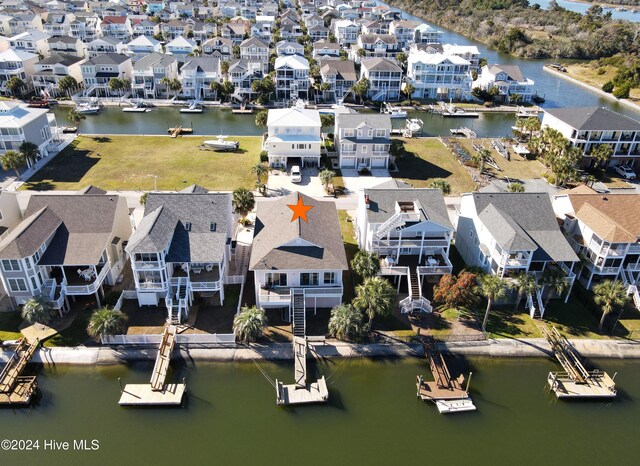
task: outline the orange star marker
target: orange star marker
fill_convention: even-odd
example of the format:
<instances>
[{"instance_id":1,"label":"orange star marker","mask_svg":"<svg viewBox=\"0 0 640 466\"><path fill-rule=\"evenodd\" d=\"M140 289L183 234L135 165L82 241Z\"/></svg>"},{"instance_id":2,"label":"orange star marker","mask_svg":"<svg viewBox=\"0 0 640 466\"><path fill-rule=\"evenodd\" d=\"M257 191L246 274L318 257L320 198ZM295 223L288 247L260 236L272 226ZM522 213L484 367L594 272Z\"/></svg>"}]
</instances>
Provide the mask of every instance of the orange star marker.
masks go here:
<instances>
[{"instance_id":1,"label":"orange star marker","mask_svg":"<svg viewBox=\"0 0 640 466\"><path fill-rule=\"evenodd\" d=\"M299 218L303 220L308 223L307 212L315 206L309 205L305 205L301 197L299 195L297 204L292 204L287 206L293 211L293 215L291 220L292 222Z\"/></svg>"}]
</instances>

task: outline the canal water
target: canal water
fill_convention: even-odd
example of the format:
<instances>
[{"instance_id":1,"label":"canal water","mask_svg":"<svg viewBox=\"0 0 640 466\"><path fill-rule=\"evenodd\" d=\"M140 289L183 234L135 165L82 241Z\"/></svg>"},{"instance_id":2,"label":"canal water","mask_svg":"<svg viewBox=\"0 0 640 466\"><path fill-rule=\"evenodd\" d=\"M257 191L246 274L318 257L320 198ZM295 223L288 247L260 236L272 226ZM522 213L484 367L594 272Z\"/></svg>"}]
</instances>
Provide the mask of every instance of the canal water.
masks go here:
<instances>
[{"instance_id":1,"label":"canal water","mask_svg":"<svg viewBox=\"0 0 640 466\"><path fill-rule=\"evenodd\" d=\"M32 409L0 409L0 438L40 440L40 450L28 452L0 452L1 464L39 464L58 465L81 464L162 464L275 465L290 464L323 465L473 464L516 465L541 464L636 464L640 449L637 439L637 420L640 416L640 364L615 360L596 361L597 365L611 374L618 372L619 397L613 401L567 402L557 400L546 388L547 373L560 367L546 359L475 359L455 363L465 372L472 371L471 390L477 412L441 416L433 405L416 399L415 378L420 373L431 379L426 362L419 359L339 360L318 364L313 370L328 377L330 404L292 408L276 407L275 391L252 363L186 363L170 374L174 381L186 377L189 392L185 407L168 409L137 409L118 407L119 377L124 383L149 381L152 363L88 368L65 366L41 370L38 377L43 398ZM98 439L99 450L83 452L55 452L43 450L44 440L69 441ZM260 363L271 377L293 382L293 364Z\"/></svg>"},{"instance_id":2,"label":"canal water","mask_svg":"<svg viewBox=\"0 0 640 466\"><path fill-rule=\"evenodd\" d=\"M613 19L620 19L635 22L640 22L640 12L636 13L632 12L635 11L626 5L620 5L610 9L605 9L605 13L611 11ZM600 5L597 2L585 3L567 0L556 0L556 3L561 7L565 9L583 14L593 5ZM530 0L530 4L532 5L536 3L542 7L540 8L548 9L551 0ZM629 8L629 11L617 11L616 8Z\"/></svg>"}]
</instances>

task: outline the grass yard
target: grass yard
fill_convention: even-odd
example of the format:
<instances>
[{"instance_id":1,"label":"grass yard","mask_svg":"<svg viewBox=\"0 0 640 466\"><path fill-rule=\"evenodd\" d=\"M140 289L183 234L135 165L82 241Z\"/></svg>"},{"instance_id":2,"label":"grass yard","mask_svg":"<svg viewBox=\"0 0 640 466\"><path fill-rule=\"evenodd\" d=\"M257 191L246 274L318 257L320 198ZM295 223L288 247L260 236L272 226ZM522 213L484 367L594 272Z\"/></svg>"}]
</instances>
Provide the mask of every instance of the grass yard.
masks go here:
<instances>
[{"instance_id":1,"label":"grass yard","mask_svg":"<svg viewBox=\"0 0 640 466\"><path fill-rule=\"evenodd\" d=\"M451 186L451 195L474 191L476 187L469 174L449 150L436 138L428 138L414 139L400 138L404 143L404 147L407 153L401 158L396 158L396 164L400 171L391 175L402 179L416 188L428 187L432 180L436 178L446 179Z\"/></svg>"},{"instance_id":2,"label":"grass yard","mask_svg":"<svg viewBox=\"0 0 640 466\"><path fill-rule=\"evenodd\" d=\"M355 237L354 223L346 220L349 216L346 210L338 210L341 232L347 258L349 264L359 249ZM345 303L351 302L355 294L354 289L356 278L350 269L344 272L343 277L344 290L343 299Z\"/></svg>"},{"instance_id":3,"label":"grass yard","mask_svg":"<svg viewBox=\"0 0 640 466\"><path fill-rule=\"evenodd\" d=\"M51 347L63 346L68 347L81 345L87 343L90 338L87 333L87 327L93 310L89 308L79 309L72 323L66 328L44 342L42 346Z\"/></svg>"},{"instance_id":4,"label":"grass yard","mask_svg":"<svg viewBox=\"0 0 640 466\"><path fill-rule=\"evenodd\" d=\"M241 150L237 153L222 153L197 149L205 138L199 137L180 137L175 139L161 136L80 136L23 185L23 189L46 190L78 190L89 185L94 185L107 190L154 190L154 175L159 190L179 190L194 183L213 190L232 190L241 186L254 188L255 178L250 172L251 167L260 161L261 137L237 137Z\"/></svg>"},{"instance_id":5,"label":"grass yard","mask_svg":"<svg viewBox=\"0 0 640 466\"><path fill-rule=\"evenodd\" d=\"M19 330L19 327L23 320L19 312L0 312L0 341L15 340L23 337Z\"/></svg>"},{"instance_id":6,"label":"grass yard","mask_svg":"<svg viewBox=\"0 0 640 466\"><path fill-rule=\"evenodd\" d=\"M459 138L458 142L472 155L475 151L473 144L481 145L490 151L492 156L502 171L498 171L487 165L487 169L492 171L496 176L522 180L527 179L533 179L540 178L548 170L542 163L537 160L528 160L510 150L510 160L508 161L497 153L491 146L490 139L478 139L472 140Z\"/></svg>"},{"instance_id":7,"label":"grass yard","mask_svg":"<svg viewBox=\"0 0 640 466\"><path fill-rule=\"evenodd\" d=\"M574 64L562 65L567 69L566 74L571 77L594 87L598 89L602 89L602 85L611 80L615 75L617 71L616 67L611 65L599 66L601 67L594 66L590 63L578 63ZM630 96L632 99L636 99L640 98L640 89L634 87L630 92Z\"/></svg>"}]
</instances>

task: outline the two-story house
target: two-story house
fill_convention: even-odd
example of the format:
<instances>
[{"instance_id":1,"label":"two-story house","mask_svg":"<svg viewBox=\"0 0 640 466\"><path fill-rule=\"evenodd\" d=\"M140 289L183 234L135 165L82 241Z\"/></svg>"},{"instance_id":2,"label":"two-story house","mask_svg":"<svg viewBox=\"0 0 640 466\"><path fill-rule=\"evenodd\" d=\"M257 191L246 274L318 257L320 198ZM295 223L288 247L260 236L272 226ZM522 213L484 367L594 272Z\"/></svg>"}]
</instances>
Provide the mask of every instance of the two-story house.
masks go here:
<instances>
[{"instance_id":1,"label":"two-story house","mask_svg":"<svg viewBox=\"0 0 640 466\"><path fill-rule=\"evenodd\" d=\"M389 161L391 122L390 116L381 114L338 114L336 118L335 145L339 160L340 169L346 168L362 170L366 169L387 168Z\"/></svg>"},{"instance_id":2,"label":"two-story house","mask_svg":"<svg viewBox=\"0 0 640 466\"><path fill-rule=\"evenodd\" d=\"M269 71L269 44L255 37L244 40L240 45L240 57L251 62L258 62L262 64L262 72L266 75Z\"/></svg>"},{"instance_id":3,"label":"two-story house","mask_svg":"<svg viewBox=\"0 0 640 466\"><path fill-rule=\"evenodd\" d=\"M57 127L55 116L46 109L36 108L31 108L24 104L14 101L0 102L0 154L10 150L19 151L20 145L25 142L30 142L38 146L39 150L38 159L46 157L57 149L59 140L53 129Z\"/></svg>"},{"instance_id":4,"label":"two-story house","mask_svg":"<svg viewBox=\"0 0 640 466\"><path fill-rule=\"evenodd\" d=\"M346 60L328 60L321 62L320 73L322 82L330 85L329 90L322 91L324 100L333 100L338 101L343 99L350 91L357 80L354 62Z\"/></svg>"},{"instance_id":5,"label":"two-story house","mask_svg":"<svg viewBox=\"0 0 640 466\"><path fill-rule=\"evenodd\" d=\"M341 50L340 45L336 43L332 43L325 39L314 42L313 47L312 57L316 60L330 60L328 59L339 60L341 56L340 54Z\"/></svg>"},{"instance_id":6,"label":"two-story house","mask_svg":"<svg viewBox=\"0 0 640 466\"><path fill-rule=\"evenodd\" d=\"M332 31L338 43L347 48L353 44L357 42L357 38L359 31L359 26L354 22L350 20L342 19L340 20L336 20L332 22Z\"/></svg>"},{"instance_id":7,"label":"two-story house","mask_svg":"<svg viewBox=\"0 0 640 466\"><path fill-rule=\"evenodd\" d=\"M122 244L128 240L131 232L126 199L94 188L82 193L71 195L34 194L30 196L22 221L0 243L0 277L7 292L15 304L21 305L34 297L42 296L61 312L68 309L68 297L95 295L98 307L104 294L103 284L115 284L124 267L126 259Z\"/></svg>"},{"instance_id":8,"label":"two-story house","mask_svg":"<svg viewBox=\"0 0 640 466\"><path fill-rule=\"evenodd\" d=\"M245 38L245 34L247 34L246 25L243 23L228 22L223 24L220 28L220 33L221 37L229 39L232 41L233 45L239 45Z\"/></svg>"},{"instance_id":9,"label":"two-story house","mask_svg":"<svg viewBox=\"0 0 640 466\"><path fill-rule=\"evenodd\" d=\"M400 289L402 277L406 277L407 288L409 296L401 303L401 311L408 312L421 309L427 311L431 310L430 303L424 299L423 289L425 280L433 283L439 276L452 273L453 267L449 259L450 245L454 232L441 191L436 189L415 189L398 180L391 180L380 185L364 190L358 194L358 202L356 218L356 237L360 249L376 253L381 257L380 274L397 280Z\"/></svg>"},{"instance_id":10,"label":"two-story house","mask_svg":"<svg viewBox=\"0 0 640 466\"><path fill-rule=\"evenodd\" d=\"M153 37L160 33L160 28L159 24L149 20L144 19L140 20L137 19L132 21L132 37L138 37L142 36Z\"/></svg>"},{"instance_id":11,"label":"two-story house","mask_svg":"<svg viewBox=\"0 0 640 466\"><path fill-rule=\"evenodd\" d=\"M474 87L478 87L484 90L488 90L494 88L498 88L498 93L494 98L496 101L506 103L529 103L534 93L534 81L524 76L519 66L515 65L485 65L482 69L477 79L474 83Z\"/></svg>"},{"instance_id":12,"label":"two-story house","mask_svg":"<svg viewBox=\"0 0 640 466\"><path fill-rule=\"evenodd\" d=\"M196 295L217 293L222 305L224 298L224 287L232 254L232 239L235 225L229 193L209 193L201 189L194 192L164 193L152 192L148 193L142 218L126 247L126 252L130 256L139 306L166 306L169 322L178 323L186 320Z\"/></svg>"},{"instance_id":13,"label":"two-story house","mask_svg":"<svg viewBox=\"0 0 640 466\"><path fill-rule=\"evenodd\" d=\"M162 45L160 41L148 36L139 36L126 43L124 49L124 54L130 55L134 64L139 60L152 53L162 53Z\"/></svg>"},{"instance_id":14,"label":"two-story house","mask_svg":"<svg viewBox=\"0 0 640 466\"><path fill-rule=\"evenodd\" d=\"M425 22L416 26L413 30L413 35L412 42L418 44L438 44L442 43L443 31L437 30L431 26L427 25Z\"/></svg>"},{"instance_id":15,"label":"two-story house","mask_svg":"<svg viewBox=\"0 0 640 466\"><path fill-rule=\"evenodd\" d=\"M309 81L309 63L307 59L301 56L295 55L290 56L285 56L277 57L275 61L275 74L276 98L286 100L299 98L304 99L308 99Z\"/></svg>"},{"instance_id":16,"label":"two-story house","mask_svg":"<svg viewBox=\"0 0 640 466\"><path fill-rule=\"evenodd\" d=\"M171 54L177 57L179 62L185 62L189 57L186 56L194 53L194 51L197 47L195 41L186 38L182 36L179 36L169 42L165 46L165 50L167 54Z\"/></svg>"},{"instance_id":17,"label":"two-story house","mask_svg":"<svg viewBox=\"0 0 640 466\"><path fill-rule=\"evenodd\" d=\"M85 59L74 56L54 53L49 57L42 60L35 64L32 78L33 87L37 94L53 97L58 97L64 94L59 89L59 81L66 76L70 76L74 78L80 87L82 79L81 65ZM77 92L79 89L69 91L72 93Z\"/></svg>"},{"instance_id":18,"label":"two-story house","mask_svg":"<svg viewBox=\"0 0 640 466\"><path fill-rule=\"evenodd\" d=\"M70 34L71 36L79 39L84 42L92 41L98 37L98 25L101 19L95 14L91 14L87 13L81 16L77 13L75 13L76 18L70 23Z\"/></svg>"},{"instance_id":19,"label":"two-story house","mask_svg":"<svg viewBox=\"0 0 640 466\"><path fill-rule=\"evenodd\" d=\"M450 56L454 55L467 60L470 64L472 70L478 70L480 57L480 53L477 46L473 46L467 45L463 46L455 44L443 44L443 53Z\"/></svg>"},{"instance_id":20,"label":"two-story house","mask_svg":"<svg viewBox=\"0 0 640 466\"><path fill-rule=\"evenodd\" d=\"M377 57L395 59L397 55L401 50L399 47L395 36L391 34L360 34L357 39L357 43L352 46L350 50L350 58L359 64L361 58L373 58Z\"/></svg>"},{"instance_id":21,"label":"two-story house","mask_svg":"<svg viewBox=\"0 0 640 466\"><path fill-rule=\"evenodd\" d=\"M103 37L110 37L124 41L128 41L132 35L132 27L131 22L128 16L104 16L98 25L98 34Z\"/></svg>"},{"instance_id":22,"label":"two-story house","mask_svg":"<svg viewBox=\"0 0 640 466\"><path fill-rule=\"evenodd\" d=\"M229 39L224 38L220 37L215 37L205 41L201 45L201 51L203 56L214 56L219 58L224 61L229 61L233 56L233 42Z\"/></svg>"},{"instance_id":23,"label":"two-story house","mask_svg":"<svg viewBox=\"0 0 640 466\"><path fill-rule=\"evenodd\" d=\"M640 218L637 213L640 196L636 194L611 194L603 195L583 186L553 197L553 207L557 217L562 221L562 229L571 246L582 259L582 268L578 277L581 283L588 289L605 280L618 280L633 288L628 291L633 293L636 306L640 306L637 286L640 285Z\"/></svg>"},{"instance_id":24,"label":"two-story house","mask_svg":"<svg viewBox=\"0 0 640 466\"><path fill-rule=\"evenodd\" d=\"M512 278L521 273L532 274L542 286L541 280L546 270L555 269L563 272L569 285L565 300L569 296L579 261L578 257L560 230L548 193L470 193L462 195L459 216L457 222L456 247L467 265L479 267L486 272L505 278ZM536 303L541 315L545 312L542 297L545 291L539 289L535 296L530 297L528 307L533 315Z\"/></svg>"},{"instance_id":25,"label":"two-story house","mask_svg":"<svg viewBox=\"0 0 640 466\"><path fill-rule=\"evenodd\" d=\"M79 57L87 57L86 45L80 39L69 36L54 36L47 39L48 47L48 53L50 54L55 53L72 55Z\"/></svg>"},{"instance_id":26,"label":"two-story house","mask_svg":"<svg viewBox=\"0 0 640 466\"><path fill-rule=\"evenodd\" d=\"M296 42L289 42L284 40L276 43L276 50L277 56L297 55L304 56L304 46Z\"/></svg>"},{"instance_id":27,"label":"two-story house","mask_svg":"<svg viewBox=\"0 0 640 466\"><path fill-rule=\"evenodd\" d=\"M640 156L640 121L602 107L575 107L573 108L561 108L545 109L542 120L542 128L549 127L560 132L572 145L581 149L583 153L582 166L596 166L599 162L591 156L593 149L601 144L612 148L612 155L609 165L627 165L637 171L640 167L637 161Z\"/></svg>"},{"instance_id":28,"label":"two-story house","mask_svg":"<svg viewBox=\"0 0 640 466\"><path fill-rule=\"evenodd\" d=\"M92 41L87 44L87 53L89 58L93 58L101 54L108 53L123 53L125 46L122 40L114 37L105 36L105 37L98 38Z\"/></svg>"},{"instance_id":29,"label":"two-story house","mask_svg":"<svg viewBox=\"0 0 640 466\"><path fill-rule=\"evenodd\" d=\"M38 61L38 56L29 52L9 49L0 53L0 94L5 96L13 94L6 86L7 82L14 77L19 79L25 84L21 92L25 93L29 92L32 88L31 76L33 75L35 63Z\"/></svg>"},{"instance_id":30,"label":"two-story house","mask_svg":"<svg viewBox=\"0 0 640 466\"><path fill-rule=\"evenodd\" d=\"M454 55L449 56L438 53L429 53L416 46L412 46L407 60L407 82L411 83L415 89L412 97L422 99L461 100L470 98L472 87L471 65L468 61Z\"/></svg>"},{"instance_id":31,"label":"two-story house","mask_svg":"<svg viewBox=\"0 0 640 466\"><path fill-rule=\"evenodd\" d=\"M256 222L249 266L254 275L256 305L263 308L283 308L289 310L289 319L293 320L295 314L303 318L307 310L332 307L341 304L343 293L343 274L348 268L335 202L313 199L296 191L284 197L262 200L257 203ZM290 206L300 203L312 207L306 214L305 218L293 218Z\"/></svg>"},{"instance_id":32,"label":"two-story house","mask_svg":"<svg viewBox=\"0 0 640 466\"><path fill-rule=\"evenodd\" d=\"M81 68L85 96L106 96L117 95L117 92L111 90L109 86L110 80L114 78L129 80L131 83L133 72L133 68L131 58L122 54L106 53L97 56L82 63Z\"/></svg>"},{"instance_id":33,"label":"two-story house","mask_svg":"<svg viewBox=\"0 0 640 466\"><path fill-rule=\"evenodd\" d=\"M160 98L171 98L172 96L167 87L163 82L163 78L172 79L178 79L178 63L176 57L172 55L162 54L157 52L153 52L136 61L133 68L132 92L136 97L153 99Z\"/></svg>"},{"instance_id":34,"label":"two-story house","mask_svg":"<svg viewBox=\"0 0 640 466\"><path fill-rule=\"evenodd\" d=\"M317 24L308 28L308 34L312 41L316 42L322 40L328 40L329 38L330 30L326 27L321 24Z\"/></svg>"},{"instance_id":35,"label":"two-story house","mask_svg":"<svg viewBox=\"0 0 640 466\"><path fill-rule=\"evenodd\" d=\"M396 38L399 48L404 50L408 49L409 45L414 42L414 36L416 27L418 27L420 23L414 21L404 20L394 20L389 25L389 34L393 34ZM427 40L431 38L426 37Z\"/></svg>"},{"instance_id":36,"label":"two-story house","mask_svg":"<svg viewBox=\"0 0 640 466\"><path fill-rule=\"evenodd\" d=\"M211 82L218 82L222 79L220 69L220 60L215 57L188 57L180 69L180 79L182 83L182 93L185 97L198 100L215 97L215 93L211 89Z\"/></svg>"},{"instance_id":37,"label":"two-story house","mask_svg":"<svg viewBox=\"0 0 640 466\"><path fill-rule=\"evenodd\" d=\"M369 82L369 86L368 97L374 101L395 101L399 100L402 81L402 70L396 62L383 58L368 58L361 60L360 78L366 78Z\"/></svg>"},{"instance_id":38,"label":"two-story house","mask_svg":"<svg viewBox=\"0 0 640 466\"><path fill-rule=\"evenodd\" d=\"M250 98L256 93L253 92L252 83L255 81L261 80L264 76L262 70L262 64L259 62L252 62L248 60L238 59L232 59L230 62L227 77L234 85L234 95L241 99Z\"/></svg>"},{"instance_id":39,"label":"two-story house","mask_svg":"<svg viewBox=\"0 0 640 466\"><path fill-rule=\"evenodd\" d=\"M267 127L267 132L262 149L267 151L270 166L286 168L288 164L304 166L319 166L320 158L320 147L322 142L321 133L321 123L318 110L305 109L303 104L297 104L294 108L272 109L268 110Z\"/></svg>"},{"instance_id":40,"label":"two-story house","mask_svg":"<svg viewBox=\"0 0 640 466\"><path fill-rule=\"evenodd\" d=\"M48 40L50 36L44 32L36 31L30 31L28 32L24 32L8 38L0 38L0 51L4 51L10 48L17 51L23 51L46 57L49 53Z\"/></svg>"},{"instance_id":41,"label":"two-story house","mask_svg":"<svg viewBox=\"0 0 640 466\"><path fill-rule=\"evenodd\" d=\"M54 11L47 14L43 26L45 32L52 36L62 37L70 35L71 30L71 23L75 20L75 16L71 13L67 13L59 11Z\"/></svg>"}]
</instances>

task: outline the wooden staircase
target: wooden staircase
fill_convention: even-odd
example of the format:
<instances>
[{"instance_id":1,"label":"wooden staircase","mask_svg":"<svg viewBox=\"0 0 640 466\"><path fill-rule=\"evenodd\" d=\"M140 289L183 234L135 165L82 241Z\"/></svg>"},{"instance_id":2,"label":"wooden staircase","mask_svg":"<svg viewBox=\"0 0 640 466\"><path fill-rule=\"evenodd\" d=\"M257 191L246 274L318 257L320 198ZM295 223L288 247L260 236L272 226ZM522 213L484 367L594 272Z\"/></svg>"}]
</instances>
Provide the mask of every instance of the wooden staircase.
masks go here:
<instances>
[{"instance_id":1,"label":"wooden staircase","mask_svg":"<svg viewBox=\"0 0 640 466\"><path fill-rule=\"evenodd\" d=\"M293 332L294 337L299 337L304 338L306 334L305 298L304 291L305 290L299 289L292 290L291 305Z\"/></svg>"},{"instance_id":2,"label":"wooden staircase","mask_svg":"<svg viewBox=\"0 0 640 466\"><path fill-rule=\"evenodd\" d=\"M13 391L19 380L22 372L33 355L39 345L39 339L32 343L30 343L24 338L22 338L15 349L14 355L9 360L0 374L0 393L9 393Z\"/></svg>"},{"instance_id":3,"label":"wooden staircase","mask_svg":"<svg viewBox=\"0 0 640 466\"><path fill-rule=\"evenodd\" d=\"M410 294L411 297L415 299L421 297L421 293L419 280L416 269L412 271L410 268L409 272Z\"/></svg>"},{"instance_id":4,"label":"wooden staircase","mask_svg":"<svg viewBox=\"0 0 640 466\"><path fill-rule=\"evenodd\" d=\"M430 301L422 296L422 289L417 269L408 268L409 296L400 302L401 313L425 312L428 313L432 312L432 307Z\"/></svg>"}]
</instances>

